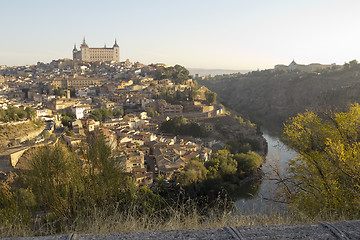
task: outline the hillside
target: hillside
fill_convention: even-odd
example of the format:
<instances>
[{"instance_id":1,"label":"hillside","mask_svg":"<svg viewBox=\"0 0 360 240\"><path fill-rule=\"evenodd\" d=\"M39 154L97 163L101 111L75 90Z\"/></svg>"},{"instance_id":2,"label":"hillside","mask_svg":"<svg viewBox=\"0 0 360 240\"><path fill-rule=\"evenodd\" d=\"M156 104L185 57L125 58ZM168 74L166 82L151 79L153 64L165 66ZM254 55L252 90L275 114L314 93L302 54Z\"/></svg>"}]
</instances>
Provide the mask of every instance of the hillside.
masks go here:
<instances>
[{"instance_id":1,"label":"hillside","mask_svg":"<svg viewBox=\"0 0 360 240\"><path fill-rule=\"evenodd\" d=\"M8 147L13 145L35 137L40 134L44 127L42 123L37 123L30 121L26 122L3 123L0 127L0 151L2 151Z\"/></svg>"},{"instance_id":2,"label":"hillside","mask_svg":"<svg viewBox=\"0 0 360 240\"><path fill-rule=\"evenodd\" d=\"M304 112L307 109L313 109L316 111L327 111L330 109L342 109L350 105L351 103L360 101L360 65L353 61L351 63L335 69L327 69L322 71L310 73L298 72L275 72L271 70L258 71L245 74L235 74L216 76L208 80L199 81L199 83L204 85L217 93L222 100L224 104L233 108L256 119L260 119L265 126L269 127L281 128L283 122L300 112Z\"/></svg>"},{"instance_id":3,"label":"hillside","mask_svg":"<svg viewBox=\"0 0 360 240\"><path fill-rule=\"evenodd\" d=\"M205 76L212 75L212 76L226 74L230 74L239 72L243 73L247 73L251 71L252 70L241 70L223 69L212 69L194 68L187 68L189 71L191 75L200 74L201 76Z\"/></svg>"}]
</instances>

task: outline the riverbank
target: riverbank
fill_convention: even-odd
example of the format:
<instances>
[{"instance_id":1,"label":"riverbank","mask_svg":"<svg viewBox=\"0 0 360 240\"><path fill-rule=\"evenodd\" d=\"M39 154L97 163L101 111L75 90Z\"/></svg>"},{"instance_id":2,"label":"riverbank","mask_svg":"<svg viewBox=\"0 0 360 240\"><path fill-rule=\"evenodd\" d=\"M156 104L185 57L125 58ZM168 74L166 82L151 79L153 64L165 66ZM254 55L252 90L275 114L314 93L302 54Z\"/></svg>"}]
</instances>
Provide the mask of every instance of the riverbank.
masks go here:
<instances>
[{"instance_id":1,"label":"riverbank","mask_svg":"<svg viewBox=\"0 0 360 240\"><path fill-rule=\"evenodd\" d=\"M274 180L269 180L277 177L273 170L278 169L281 174L285 174L287 166L289 160L295 157L296 153L287 148L280 140L278 137L271 136L265 131L263 135L268 144L268 151L265 162L261 168L262 178L258 180L250 181L243 186L243 191L247 191L249 192L236 200L235 204L238 210L242 212L249 212L249 209L256 212L266 214L275 210L278 211L283 211L286 205L270 200L272 199L276 200L276 193L278 189L278 186Z\"/></svg>"}]
</instances>

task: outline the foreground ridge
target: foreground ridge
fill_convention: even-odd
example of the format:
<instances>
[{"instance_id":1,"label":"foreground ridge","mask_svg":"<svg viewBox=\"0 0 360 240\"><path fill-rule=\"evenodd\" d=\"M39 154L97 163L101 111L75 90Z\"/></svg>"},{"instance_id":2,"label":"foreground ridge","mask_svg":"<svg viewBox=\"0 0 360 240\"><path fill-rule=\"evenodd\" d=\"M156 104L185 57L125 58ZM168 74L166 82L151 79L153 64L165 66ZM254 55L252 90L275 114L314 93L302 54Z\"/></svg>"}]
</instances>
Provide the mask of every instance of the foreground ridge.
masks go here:
<instances>
[{"instance_id":1,"label":"foreground ridge","mask_svg":"<svg viewBox=\"0 0 360 240\"><path fill-rule=\"evenodd\" d=\"M360 220L352 220L354 221L328 222L323 222L311 224L291 225L279 225L257 226L245 226L231 227L215 228L191 230L175 230L163 231L141 232L114 233L104 234L72 234L53 236L19 238L16 238L20 240L31 240L35 239L44 240L113 240L127 239L125 240L140 239L162 239L166 240L171 239L235 239L239 240L256 239L266 240L271 239L311 239L346 240L351 239L356 240L360 239Z\"/></svg>"}]
</instances>

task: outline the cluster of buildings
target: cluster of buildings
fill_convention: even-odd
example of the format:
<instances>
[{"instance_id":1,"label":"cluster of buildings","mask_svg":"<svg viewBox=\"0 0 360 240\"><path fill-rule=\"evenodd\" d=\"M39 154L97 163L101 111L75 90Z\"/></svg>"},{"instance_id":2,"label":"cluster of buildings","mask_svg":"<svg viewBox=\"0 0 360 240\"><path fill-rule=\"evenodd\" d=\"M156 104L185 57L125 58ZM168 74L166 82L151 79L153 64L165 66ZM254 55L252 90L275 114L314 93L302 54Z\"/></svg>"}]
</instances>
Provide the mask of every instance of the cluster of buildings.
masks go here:
<instances>
[{"instance_id":1,"label":"cluster of buildings","mask_svg":"<svg viewBox=\"0 0 360 240\"><path fill-rule=\"evenodd\" d=\"M286 65L278 64L280 65L275 65L274 70L277 71L285 70L290 71L310 72L326 69L334 67L336 67L336 65L335 63L328 65L326 65L318 63L312 63L307 65L299 64L298 64L293 60L288 66Z\"/></svg>"},{"instance_id":2,"label":"cluster of buildings","mask_svg":"<svg viewBox=\"0 0 360 240\"><path fill-rule=\"evenodd\" d=\"M160 124L177 115L183 115L186 119L204 125L208 132L215 132L216 119L226 117L223 106L219 104L210 105L206 104L205 92L209 90L204 87L195 89L195 84L191 78L181 84L176 84L170 79L155 79L155 73L159 67L166 68L165 64L155 64L145 65L138 62L132 63L128 60L119 63L119 47L116 42L112 48L89 48L84 40L78 52L75 46L73 52L74 60L66 59L56 60L46 64L40 62L35 65L12 67L0 66L0 108L6 109L10 105L24 108L29 107L36 109L37 117L47 122L53 131L60 133L69 146L76 149L86 135L97 130L102 133L127 172L131 173L139 185L150 185L156 176L161 174L168 180L176 181L181 171L190 160L196 158L207 161L213 152L226 144L216 139L214 135L204 139L196 139L192 137L185 137L181 138L161 133L159 129ZM115 117L110 117L99 121L89 118L94 111L103 108L115 111L121 111L123 115ZM61 113L72 111L74 117L66 135L61 120ZM177 101L166 101L163 95L164 92L171 95ZM252 129L251 133L243 132L242 134L254 134ZM196 90L196 95L190 94Z\"/></svg>"}]
</instances>

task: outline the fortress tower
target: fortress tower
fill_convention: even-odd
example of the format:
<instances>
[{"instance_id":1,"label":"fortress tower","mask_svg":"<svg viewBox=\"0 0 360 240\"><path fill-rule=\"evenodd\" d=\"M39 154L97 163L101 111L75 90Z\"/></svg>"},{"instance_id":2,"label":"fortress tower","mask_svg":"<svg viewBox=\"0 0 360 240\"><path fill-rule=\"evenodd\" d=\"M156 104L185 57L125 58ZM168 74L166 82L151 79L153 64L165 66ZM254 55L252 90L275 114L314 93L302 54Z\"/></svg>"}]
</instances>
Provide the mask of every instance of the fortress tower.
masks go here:
<instances>
[{"instance_id":1,"label":"fortress tower","mask_svg":"<svg viewBox=\"0 0 360 240\"><path fill-rule=\"evenodd\" d=\"M74 60L78 60L90 62L103 61L114 61L118 62L120 61L119 54L119 47L116 40L112 48L107 48L106 45L102 48L91 48L86 44L85 37L84 37L83 41L80 47L80 50L77 50L76 45L75 43L74 45L73 54L73 58Z\"/></svg>"}]
</instances>

